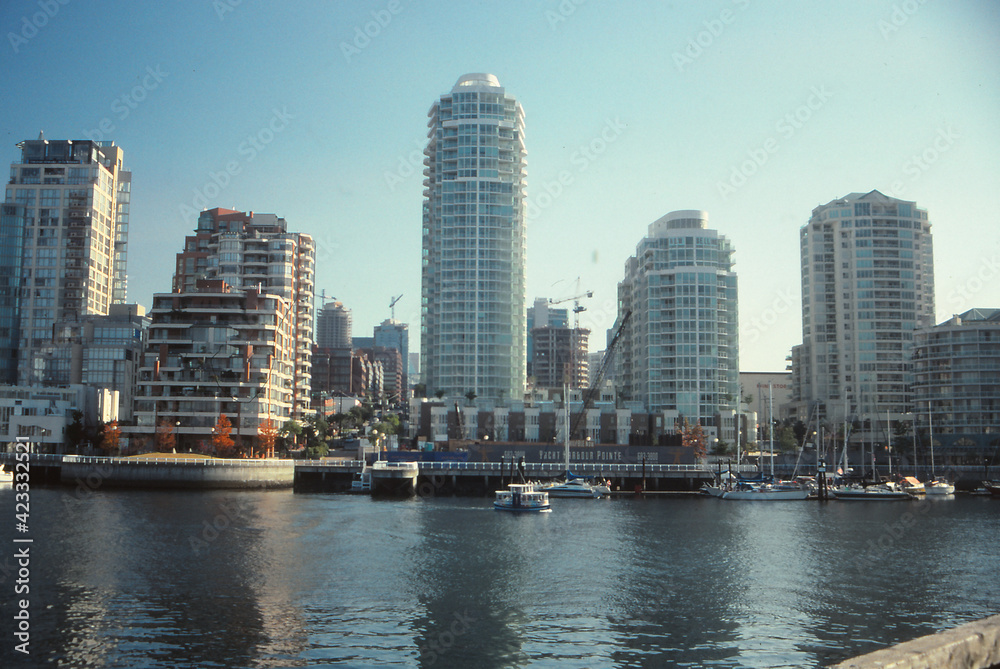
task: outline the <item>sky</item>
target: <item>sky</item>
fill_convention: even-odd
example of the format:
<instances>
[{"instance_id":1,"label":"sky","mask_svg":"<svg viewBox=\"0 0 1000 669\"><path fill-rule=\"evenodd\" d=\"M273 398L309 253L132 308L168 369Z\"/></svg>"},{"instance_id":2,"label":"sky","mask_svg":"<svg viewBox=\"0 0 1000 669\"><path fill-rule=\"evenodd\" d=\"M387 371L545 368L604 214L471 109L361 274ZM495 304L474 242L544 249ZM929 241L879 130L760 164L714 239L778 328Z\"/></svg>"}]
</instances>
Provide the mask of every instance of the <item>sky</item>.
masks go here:
<instances>
[{"instance_id":1,"label":"sky","mask_svg":"<svg viewBox=\"0 0 1000 669\"><path fill-rule=\"evenodd\" d=\"M654 220L674 210L701 209L734 246L739 288L741 370L781 371L792 346L802 342L798 234L815 207L853 192L880 191L926 208L933 227L938 322L971 308L1000 308L1000 4L994 0L842 0L838 2L523 0L452 2L397 0L277 3L260 0L179 0L169 3L4 0L0 5L1 161L18 160L17 142L44 134L49 139L114 140L133 174L129 246L129 300L149 307L153 293L170 292L174 259L202 208L220 207L282 215L292 231L309 233L317 240L317 308L321 291L352 309L354 336L370 336L396 296L395 318L410 324L412 350L419 350L422 166L428 109L467 72L492 72L525 109L528 170L527 298L565 299L592 290L579 324L592 329L591 350L602 349L615 317L616 288L627 260Z\"/></svg>"}]
</instances>

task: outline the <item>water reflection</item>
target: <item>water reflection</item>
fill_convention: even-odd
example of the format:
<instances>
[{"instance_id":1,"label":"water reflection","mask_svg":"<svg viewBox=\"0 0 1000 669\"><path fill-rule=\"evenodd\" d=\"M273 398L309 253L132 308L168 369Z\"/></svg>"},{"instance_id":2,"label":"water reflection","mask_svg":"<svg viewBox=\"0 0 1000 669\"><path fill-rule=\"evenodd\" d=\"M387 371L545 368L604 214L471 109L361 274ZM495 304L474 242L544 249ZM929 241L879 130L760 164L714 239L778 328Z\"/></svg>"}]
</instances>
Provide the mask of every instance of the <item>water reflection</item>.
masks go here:
<instances>
[{"instance_id":1,"label":"water reflection","mask_svg":"<svg viewBox=\"0 0 1000 669\"><path fill-rule=\"evenodd\" d=\"M735 503L714 499L654 500L555 500L552 514L517 516L493 511L489 499L374 500L364 497L278 492L187 493L108 491L81 496L60 488L32 490L32 663L96 666L293 667L332 663L346 666L475 667L684 666L760 667L821 665L986 615L1000 607L1000 533L996 533L997 500L970 498L915 502ZM0 597L0 631L10 640L14 602ZM10 643L0 647L0 666L18 666ZM0 558L0 587L10 593L12 574ZM0 542L11 547L12 527L0 523ZM12 492L0 491L0 508L12 508Z\"/></svg>"}]
</instances>

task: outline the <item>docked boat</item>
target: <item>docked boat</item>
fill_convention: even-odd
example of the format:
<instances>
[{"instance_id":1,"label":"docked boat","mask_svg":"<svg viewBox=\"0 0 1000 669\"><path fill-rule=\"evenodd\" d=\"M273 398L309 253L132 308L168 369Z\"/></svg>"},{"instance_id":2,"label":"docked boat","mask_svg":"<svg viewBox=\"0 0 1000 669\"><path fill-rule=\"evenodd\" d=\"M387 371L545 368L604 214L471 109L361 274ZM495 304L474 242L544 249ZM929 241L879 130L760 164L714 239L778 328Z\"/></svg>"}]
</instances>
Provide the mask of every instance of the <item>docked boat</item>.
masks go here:
<instances>
[{"instance_id":1,"label":"docked boat","mask_svg":"<svg viewBox=\"0 0 1000 669\"><path fill-rule=\"evenodd\" d=\"M496 497L494 503L494 509L499 510L518 512L546 512L551 511L548 493L541 489L534 483L520 483L518 484L509 484L508 489L496 491Z\"/></svg>"},{"instance_id":2,"label":"docked boat","mask_svg":"<svg viewBox=\"0 0 1000 669\"><path fill-rule=\"evenodd\" d=\"M915 477L909 476L911 477L903 477L899 484L904 491L912 495L922 495L926 493L926 488L924 484Z\"/></svg>"},{"instance_id":3,"label":"docked boat","mask_svg":"<svg viewBox=\"0 0 1000 669\"><path fill-rule=\"evenodd\" d=\"M991 495L995 497L1000 497L1000 481L983 481L983 486L986 491Z\"/></svg>"},{"instance_id":4,"label":"docked boat","mask_svg":"<svg viewBox=\"0 0 1000 669\"><path fill-rule=\"evenodd\" d=\"M13 483L14 479L14 475L13 471L6 470L0 467L0 484Z\"/></svg>"},{"instance_id":5,"label":"docked boat","mask_svg":"<svg viewBox=\"0 0 1000 669\"><path fill-rule=\"evenodd\" d=\"M852 485L839 486L832 489L832 493L837 500L899 500L912 499L912 495L894 483L888 482L868 486Z\"/></svg>"},{"instance_id":6,"label":"docked boat","mask_svg":"<svg viewBox=\"0 0 1000 669\"><path fill-rule=\"evenodd\" d=\"M809 489L793 483L768 483L754 484L740 483L734 489L722 492L720 498L728 500L761 501L775 501L804 500L808 498L810 493Z\"/></svg>"},{"instance_id":7,"label":"docked boat","mask_svg":"<svg viewBox=\"0 0 1000 669\"><path fill-rule=\"evenodd\" d=\"M935 480L923 486L927 495L950 495L955 493L955 485L942 480Z\"/></svg>"},{"instance_id":8,"label":"docked boat","mask_svg":"<svg viewBox=\"0 0 1000 669\"><path fill-rule=\"evenodd\" d=\"M551 497L562 498L598 498L610 494L610 488L606 485L592 483L584 478L572 477L565 481L546 485L541 488L545 492Z\"/></svg>"}]
</instances>

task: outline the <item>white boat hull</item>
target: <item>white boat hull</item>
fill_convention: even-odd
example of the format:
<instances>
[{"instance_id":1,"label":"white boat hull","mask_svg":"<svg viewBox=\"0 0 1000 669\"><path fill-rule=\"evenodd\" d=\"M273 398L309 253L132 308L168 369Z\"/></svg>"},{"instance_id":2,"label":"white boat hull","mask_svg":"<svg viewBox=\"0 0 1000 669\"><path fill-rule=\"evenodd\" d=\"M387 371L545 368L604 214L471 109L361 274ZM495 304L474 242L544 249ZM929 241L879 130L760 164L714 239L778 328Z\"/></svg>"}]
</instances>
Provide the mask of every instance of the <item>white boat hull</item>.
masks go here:
<instances>
[{"instance_id":1,"label":"white boat hull","mask_svg":"<svg viewBox=\"0 0 1000 669\"><path fill-rule=\"evenodd\" d=\"M580 482L572 481L572 482L552 484L542 488L550 497L563 498L599 498L610 493L608 486L598 485L593 485L586 482Z\"/></svg>"},{"instance_id":2,"label":"white boat hull","mask_svg":"<svg viewBox=\"0 0 1000 669\"><path fill-rule=\"evenodd\" d=\"M903 500L913 498L910 494L901 490L877 490L869 488L867 489L835 489L831 490L836 499L845 500Z\"/></svg>"},{"instance_id":3,"label":"white boat hull","mask_svg":"<svg viewBox=\"0 0 1000 669\"><path fill-rule=\"evenodd\" d=\"M732 500L759 501L777 501L804 500L808 498L809 494L808 490L755 488L748 490L734 490L722 492L721 499Z\"/></svg>"},{"instance_id":4,"label":"white boat hull","mask_svg":"<svg viewBox=\"0 0 1000 669\"><path fill-rule=\"evenodd\" d=\"M937 483L925 484L925 495L950 495L955 493L955 486L952 484L940 482Z\"/></svg>"}]
</instances>

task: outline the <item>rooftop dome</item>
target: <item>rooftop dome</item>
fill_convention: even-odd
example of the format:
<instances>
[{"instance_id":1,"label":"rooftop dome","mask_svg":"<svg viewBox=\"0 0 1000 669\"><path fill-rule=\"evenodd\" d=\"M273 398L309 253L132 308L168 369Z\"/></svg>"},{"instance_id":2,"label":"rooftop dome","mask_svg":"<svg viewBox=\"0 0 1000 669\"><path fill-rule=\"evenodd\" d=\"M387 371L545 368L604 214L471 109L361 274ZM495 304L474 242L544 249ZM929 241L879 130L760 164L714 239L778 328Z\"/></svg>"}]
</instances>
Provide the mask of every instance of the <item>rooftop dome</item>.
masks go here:
<instances>
[{"instance_id":1,"label":"rooftop dome","mask_svg":"<svg viewBox=\"0 0 1000 669\"><path fill-rule=\"evenodd\" d=\"M458 88L466 86L479 86L500 87L499 81L495 75L484 73L471 73L463 75L459 78L454 88Z\"/></svg>"}]
</instances>

